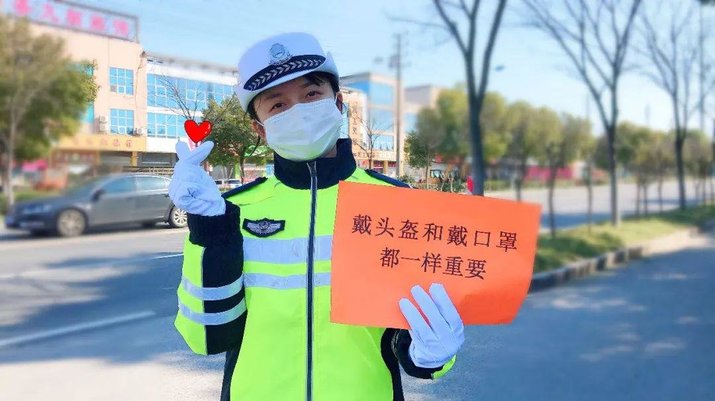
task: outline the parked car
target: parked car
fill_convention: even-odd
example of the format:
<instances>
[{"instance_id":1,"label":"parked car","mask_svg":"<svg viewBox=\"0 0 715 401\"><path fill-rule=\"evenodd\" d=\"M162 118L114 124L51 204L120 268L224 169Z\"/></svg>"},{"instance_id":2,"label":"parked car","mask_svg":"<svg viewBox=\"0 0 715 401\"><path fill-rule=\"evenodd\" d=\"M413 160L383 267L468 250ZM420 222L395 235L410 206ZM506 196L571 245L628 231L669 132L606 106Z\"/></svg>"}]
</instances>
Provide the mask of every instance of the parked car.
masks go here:
<instances>
[{"instance_id":1,"label":"parked car","mask_svg":"<svg viewBox=\"0 0 715 401\"><path fill-rule=\"evenodd\" d=\"M240 179L216 179L218 180L214 180L220 191L225 191L233 189L238 187L242 185Z\"/></svg>"},{"instance_id":2,"label":"parked car","mask_svg":"<svg viewBox=\"0 0 715 401\"><path fill-rule=\"evenodd\" d=\"M125 223L140 223L145 226L151 226L159 222L167 222L173 227L178 228L187 226L187 217L186 212L173 205L168 193L170 179L166 177L141 174L116 174L98 178L66 191L62 195L16 203L8 212L5 218L5 225L9 228L29 231L34 234L50 232L65 237L81 235L87 228Z\"/></svg>"}]
</instances>

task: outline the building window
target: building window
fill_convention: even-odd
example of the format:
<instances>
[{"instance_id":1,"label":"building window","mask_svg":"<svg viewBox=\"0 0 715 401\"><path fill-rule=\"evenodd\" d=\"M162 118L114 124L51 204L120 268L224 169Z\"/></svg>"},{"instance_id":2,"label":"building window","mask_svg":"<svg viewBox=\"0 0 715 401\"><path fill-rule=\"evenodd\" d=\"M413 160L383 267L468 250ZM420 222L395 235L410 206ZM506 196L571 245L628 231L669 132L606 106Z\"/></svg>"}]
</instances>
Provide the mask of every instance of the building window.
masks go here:
<instances>
[{"instance_id":1,"label":"building window","mask_svg":"<svg viewBox=\"0 0 715 401\"><path fill-rule=\"evenodd\" d=\"M114 134L131 134L134 129L134 110L118 109L110 109L110 132Z\"/></svg>"},{"instance_id":2,"label":"building window","mask_svg":"<svg viewBox=\"0 0 715 401\"><path fill-rule=\"evenodd\" d=\"M379 135L377 134L372 137L373 143L373 150L386 151L394 151L394 136L390 135Z\"/></svg>"},{"instance_id":3,"label":"building window","mask_svg":"<svg viewBox=\"0 0 715 401\"><path fill-rule=\"evenodd\" d=\"M416 130L417 116L417 114L413 113L405 113L404 116L404 132L408 134L408 135L412 133L412 132Z\"/></svg>"},{"instance_id":4,"label":"building window","mask_svg":"<svg viewBox=\"0 0 715 401\"><path fill-rule=\"evenodd\" d=\"M394 102L394 89L392 85L369 81L361 81L345 85L347 86L362 91L367 94L369 103L379 105L386 105L391 106Z\"/></svg>"},{"instance_id":5,"label":"building window","mask_svg":"<svg viewBox=\"0 0 715 401\"><path fill-rule=\"evenodd\" d=\"M208 107L208 100L212 99L219 103L233 95L234 90L233 86L209 82L186 79L153 74L148 74L147 77L148 106L152 107L179 108L176 99L177 93L190 109L203 110Z\"/></svg>"},{"instance_id":6,"label":"building window","mask_svg":"<svg viewBox=\"0 0 715 401\"><path fill-rule=\"evenodd\" d=\"M372 130L381 131L391 131L395 129L394 113L390 110L379 109L375 108L370 108L370 122Z\"/></svg>"},{"instance_id":7,"label":"building window","mask_svg":"<svg viewBox=\"0 0 715 401\"><path fill-rule=\"evenodd\" d=\"M88 107L84 115L83 120L86 123L90 124L90 125L94 123L94 103L91 103Z\"/></svg>"},{"instance_id":8,"label":"building window","mask_svg":"<svg viewBox=\"0 0 715 401\"><path fill-rule=\"evenodd\" d=\"M151 137L172 138L178 138L183 129L184 118L174 114L154 113L150 112L147 116L147 136Z\"/></svg>"},{"instance_id":9,"label":"building window","mask_svg":"<svg viewBox=\"0 0 715 401\"><path fill-rule=\"evenodd\" d=\"M133 76L133 70L111 67L110 68L110 91L112 92L125 94L132 95L134 94L133 85L134 81Z\"/></svg>"}]
</instances>

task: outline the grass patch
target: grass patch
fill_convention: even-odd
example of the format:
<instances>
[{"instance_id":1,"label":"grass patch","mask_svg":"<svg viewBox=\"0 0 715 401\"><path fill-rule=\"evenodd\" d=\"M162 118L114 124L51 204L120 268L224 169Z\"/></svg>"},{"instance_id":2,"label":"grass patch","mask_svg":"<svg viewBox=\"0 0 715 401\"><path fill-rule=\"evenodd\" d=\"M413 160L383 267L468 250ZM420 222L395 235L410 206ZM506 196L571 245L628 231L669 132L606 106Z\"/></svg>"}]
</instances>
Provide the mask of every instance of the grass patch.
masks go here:
<instances>
[{"instance_id":1,"label":"grass patch","mask_svg":"<svg viewBox=\"0 0 715 401\"><path fill-rule=\"evenodd\" d=\"M670 211L652 215L646 218L637 219L632 217L624 219L620 227L616 228L605 222L594 224L590 234L586 225L558 231L555 240L547 233L539 236L534 272L540 272L556 269L567 263L581 259L594 257L607 252L616 250L625 246L631 246L663 236L685 228L699 225L710 219L715 219L715 204L690 208L684 211L678 210Z\"/></svg>"}]
</instances>

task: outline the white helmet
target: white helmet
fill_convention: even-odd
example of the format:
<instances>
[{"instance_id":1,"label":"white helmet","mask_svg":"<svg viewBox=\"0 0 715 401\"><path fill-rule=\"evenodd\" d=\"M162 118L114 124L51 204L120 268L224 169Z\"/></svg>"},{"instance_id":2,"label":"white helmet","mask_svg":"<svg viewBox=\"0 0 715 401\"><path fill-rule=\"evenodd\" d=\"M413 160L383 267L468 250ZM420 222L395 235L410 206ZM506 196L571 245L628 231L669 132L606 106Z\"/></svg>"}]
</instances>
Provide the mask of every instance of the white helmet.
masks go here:
<instances>
[{"instance_id":1,"label":"white helmet","mask_svg":"<svg viewBox=\"0 0 715 401\"><path fill-rule=\"evenodd\" d=\"M235 89L240 102L244 110L247 110L252 99L263 91L312 72L325 72L333 75L339 80L337 68L330 53L325 53L315 36L305 33L285 33L262 40L245 51L238 63L238 83Z\"/></svg>"}]
</instances>

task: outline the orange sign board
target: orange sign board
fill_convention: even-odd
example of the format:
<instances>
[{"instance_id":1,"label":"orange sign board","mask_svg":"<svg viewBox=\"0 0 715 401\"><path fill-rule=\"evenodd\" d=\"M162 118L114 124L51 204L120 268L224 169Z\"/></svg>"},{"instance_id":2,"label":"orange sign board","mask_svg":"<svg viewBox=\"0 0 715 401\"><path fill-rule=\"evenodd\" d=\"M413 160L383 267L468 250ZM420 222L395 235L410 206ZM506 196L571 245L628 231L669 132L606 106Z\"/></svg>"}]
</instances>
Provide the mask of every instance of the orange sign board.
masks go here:
<instances>
[{"instance_id":1,"label":"orange sign board","mask_svg":"<svg viewBox=\"0 0 715 401\"><path fill-rule=\"evenodd\" d=\"M146 137L138 136L99 134L77 134L70 137L65 137L60 140L58 149L76 150L114 151L146 151Z\"/></svg>"},{"instance_id":2,"label":"orange sign board","mask_svg":"<svg viewBox=\"0 0 715 401\"><path fill-rule=\"evenodd\" d=\"M427 290L431 283L442 283L456 306L465 324L504 324L513 320L527 294L531 280L540 222L540 205L491 198L385 186L340 182L332 255L331 322L377 327L410 328L399 309L399 300L404 297L410 298L410 288L418 284Z\"/></svg>"}]
</instances>

